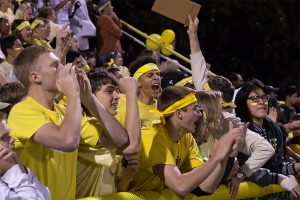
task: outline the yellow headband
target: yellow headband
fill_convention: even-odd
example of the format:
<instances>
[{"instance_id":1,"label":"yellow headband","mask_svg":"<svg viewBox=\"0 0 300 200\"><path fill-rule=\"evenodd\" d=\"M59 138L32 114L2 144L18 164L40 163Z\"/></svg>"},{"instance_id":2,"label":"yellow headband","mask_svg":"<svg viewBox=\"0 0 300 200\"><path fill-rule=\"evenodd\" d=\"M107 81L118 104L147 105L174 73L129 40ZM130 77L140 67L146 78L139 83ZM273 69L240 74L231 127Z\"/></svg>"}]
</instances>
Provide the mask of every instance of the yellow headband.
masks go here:
<instances>
[{"instance_id":1,"label":"yellow headband","mask_svg":"<svg viewBox=\"0 0 300 200\"><path fill-rule=\"evenodd\" d=\"M20 31L24 29L26 27L30 27L30 23L27 21L23 21L22 23L15 28L15 30L19 30Z\"/></svg>"},{"instance_id":2,"label":"yellow headband","mask_svg":"<svg viewBox=\"0 0 300 200\"><path fill-rule=\"evenodd\" d=\"M156 64L152 63L148 63L146 64L141 67L134 73L133 78L137 79L144 74L152 70L156 70L160 71Z\"/></svg>"},{"instance_id":3,"label":"yellow headband","mask_svg":"<svg viewBox=\"0 0 300 200\"><path fill-rule=\"evenodd\" d=\"M192 77L189 77L185 78L175 84L177 86L184 86L188 83L193 84Z\"/></svg>"},{"instance_id":4,"label":"yellow headband","mask_svg":"<svg viewBox=\"0 0 300 200\"><path fill-rule=\"evenodd\" d=\"M98 11L99 13L108 5L109 1L105 3L100 7L99 6Z\"/></svg>"},{"instance_id":5,"label":"yellow headband","mask_svg":"<svg viewBox=\"0 0 300 200\"><path fill-rule=\"evenodd\" d=\"M35 29L37 25L38 26L40 24L44 24L44 22L43 21L39 19L35 19L30 26L30 27L33 31L34 27Z\"/></svg>"},{"instance_id":6,"label":"yellow headband","mask_svg":"<svg viewBox=\"0 0 300 200\"><path fill-rule=\"evenodd\" d=\"M225 102L223 99L222 103L222 107L225 108L229 107L234 109L235 108L237 107L234 103L230 102Z\"/></svg>"},{"instance_id":7,"label":"yellow headband","mask_svg":"<svg viewBox=\"0 0 300 200\"><path fill-rule=\"evenodd\" d=\"M197 102L197 100L194 92L191 92L183 98L175 102L163 111L158 111L160 110L154 109L150 110L151 113L156 113L160 115L161 122L164 124L166 123L165 120L164 115L170 114L175 112L177 110L185 107L193 103Z\"/></svg>"},{"instance_id":8,"label":"yellow headband","mask_svg":"<svg viewBox=\"0 0 300 200\"><path fill-rule=\"evenodd\" d=\"M203 84L203 89L207 91L211 91L211 87L210 89L208 82L205 82L204 86Z\"/></svg>"}]
</instances>

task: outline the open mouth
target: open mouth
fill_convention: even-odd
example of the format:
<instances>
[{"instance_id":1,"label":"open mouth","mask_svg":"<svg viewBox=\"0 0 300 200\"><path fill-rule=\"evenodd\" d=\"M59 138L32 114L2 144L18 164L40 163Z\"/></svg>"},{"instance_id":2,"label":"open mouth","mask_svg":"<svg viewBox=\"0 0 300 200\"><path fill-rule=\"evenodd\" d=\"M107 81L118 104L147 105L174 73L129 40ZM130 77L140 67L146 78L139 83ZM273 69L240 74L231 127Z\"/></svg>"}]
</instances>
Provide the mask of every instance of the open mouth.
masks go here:
<instances>
[{"instance_id":1,"label":"open mouth","mask_svg":"<svg viewBox=\"0 0 300 200\"><path fill-rule=\"evenodd\" d=\"M160 87L159 83L156 83L151 86L153 87L151 87L154 92L160 92Z\"/></svg>"},{"instance_id":2,"label":"open mouth","mask_svg":"<svg viewBox=\"0 0 300 200\"><path fill-rule=\"evenodd\" d=\"M111 104L111 107L115 110L117 110L118 106L118 102L115 102Z\"/></svg>"}]
</instances>

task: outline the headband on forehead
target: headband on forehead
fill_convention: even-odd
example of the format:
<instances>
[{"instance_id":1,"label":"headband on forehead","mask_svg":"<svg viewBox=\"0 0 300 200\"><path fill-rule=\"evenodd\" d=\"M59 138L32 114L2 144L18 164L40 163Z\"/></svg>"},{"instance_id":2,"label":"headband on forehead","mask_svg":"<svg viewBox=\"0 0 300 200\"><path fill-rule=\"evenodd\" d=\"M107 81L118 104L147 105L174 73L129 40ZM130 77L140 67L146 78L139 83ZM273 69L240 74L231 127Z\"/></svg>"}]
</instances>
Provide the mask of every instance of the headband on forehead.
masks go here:
<instances>
[{"instance_id":1,"label":"headband on forehead","mask_svg":"<svg viewBox=\"0 0 300 200\"><path fill-rule=\"evenodd\" d=\"M137 79L141 77L144 74L152 70L155 70L160 71L156 64L152 63L148 63L146 64L141 67L134 73L133 78Z\"/></svg>"},{"instance_id":2,"label":"headband on forehead","mask_svg":"<svg viewBox=\"0 0 300 200\"><path fill-rule=\"evenodd\" d=\"M23 21L21 24L16 27L13 31L14 32L17 30L21 31L22 30L26 27L30 27L30 23L27 21Z\"/></svg>"},{"instance_id":3,"label":"headband on forehead","mask_svg":"<svg viewBox=\"0 0 300 200\"><path fill-rule=\"evenodd\" d=\"M30 27L32 30L38 26L38 25L42 24L43 26L44 22L43 21L39 19L35 19L30 26Z\"/></svg>"},{"instance_id":4,"label":"headband on forehead","mask_svg":"<svg viewBox=\"0 0 300 200\"><path fill-rule=\"evenodd\" d=\"M165 111L160 111L156 109L153 109L149 111L152 113L156 113L160 115L161 122L164 124L166 123L164 115L170 114L173 113L177 110L185 107L196 102L197 102L197 98L195 97L195 93L193 92L191 92L183 98L175 102L164 110Z\"/></svg>"}]
</instances>

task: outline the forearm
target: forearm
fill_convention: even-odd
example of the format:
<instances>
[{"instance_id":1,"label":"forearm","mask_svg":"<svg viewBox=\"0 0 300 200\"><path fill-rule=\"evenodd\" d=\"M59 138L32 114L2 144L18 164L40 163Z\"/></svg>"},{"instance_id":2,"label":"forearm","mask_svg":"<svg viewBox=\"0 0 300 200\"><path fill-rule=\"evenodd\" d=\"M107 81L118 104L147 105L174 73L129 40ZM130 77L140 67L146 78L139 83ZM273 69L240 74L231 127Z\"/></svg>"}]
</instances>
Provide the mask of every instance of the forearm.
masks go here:
<instances>
[{"instance_id":1,"label":"forearm","mask_svg":"<svg viewBox=\"0 0 300 200\"><path fill-rule=\"evenodd\" d=\"M189 33L188 37L189 35L189 39L190 47L191 54L201 51L200 44L198 38L197 33Z\"/></svg>"},{"instance_id":2,"label":"forearm","mask_svg":"<svg viewBox=\"0 0 300 200\"><path fill-rule=\"evenodd\" d=\"M62 136L63 143L76 145L78 146L80 140L81 130L82 112L80 99L79 95L75 95L73 96L68 96L67 99L66 111L63 122L60 124L58 128L61 133L64 133L60 136Z\"/></svg>"},{"instance_id":3,"label":"forearm","mask_svg":"<svg viewBox=\"0 0 300 200\"><path fill-rule=\"evenodd\" d=\"M275 151L269 142L263 138L256 133L249 130L247 130L245 138L245 144L242 150L240 151L244 153L249 156L250 156L248 160L245 162L243 166L241 166L241 170L245 173L247 177L251 176L252 174L260 168L274 155Z\"/></svg>"},{"instance_id":4,"label":"forearm","mask_svg":"<svg viewBox=\"0 0 300 200\"><path fill-rule=\"evenodd\" d=\"M204 182L199 185L200 188L204 191L209 193L213 193L215 190L219 185L225 171L227 162L228 159L226 158L219 164L217 166Z\"/></svg>"},{"instance_id":5,"label":"forearm","mask_svg":"<svg viewBox=\"0 0 300 200\"><path fill-rule=\"evenodd\" d=\"M106 130L106 134L109 138L113 144L114 144L118 147L122 147L128 144L128 135L126 129L117 121L113 115L112 115L104 108L93 94L90 95L85 97L84 98L82 102L91 114L99 120L104 126Z\"/></svg>"},{"instance_id":6,"label":"forearm","mask_svg":"<svg viewBox=\"0 0 300 200\"><path fill-rule=\"evenodd\" d=\"M214 158L211 158L210 160L205 163L201 166L196 168L189 172L180 175L172 180L173 183L168 183L165 181L167 186L179 195L181 196L185 196L186 195L197 187L204 182L217 166L220 165L220 161Z\"/></svg>"},{"instance_id":7,"label":"forearm","mask_svg":"<svg viewBox=\"0 0 300 200\"><path fill-rule=\"evenodd\" d=\"M141 127L140 123L139 112L137 96L136 94L131 94L133 95L126 95L126 108L127 112L126 113L126 129L128 134L129 140L129 144L124 151L128 153L139 153L140 149L141 141Z\"/></svg>"}]
</instances>

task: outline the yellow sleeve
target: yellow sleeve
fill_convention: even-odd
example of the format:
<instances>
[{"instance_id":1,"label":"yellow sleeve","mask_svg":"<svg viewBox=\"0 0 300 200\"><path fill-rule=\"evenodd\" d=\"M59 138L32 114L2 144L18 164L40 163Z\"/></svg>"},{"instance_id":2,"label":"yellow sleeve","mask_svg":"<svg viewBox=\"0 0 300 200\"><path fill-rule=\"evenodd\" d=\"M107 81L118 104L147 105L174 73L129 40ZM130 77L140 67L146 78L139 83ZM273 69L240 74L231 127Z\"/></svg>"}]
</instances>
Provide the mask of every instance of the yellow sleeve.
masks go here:
<instances>
[{"instance_id":1,"label":"yellow sleeve","mask_svg":"<svg viewBox=\"0 0 300 200\"><path fill-rule=\"evenodd\" d=\"M26 140L30 139L41 127L48 123L52 122L45 112L44 112L40 109L29 103L22 103L15 105L10 112L8 119L8 126L9 126L11 130L10 131L11 135L15 138L15 148L19 148L23 146Z\"/></svg>"},{"instance_id":2,"label":"yellow sleeve","mask_svg":"<svg viewBox=\"0 0 300 200\"><path fill-rule=\"evenodd\" d=\"M146 159L148 159L149 167L150 167L161 164L173 164L175 165L176 163L166 141L161 135L157 134L156 135L157 130L153 128L153 129L142 130L142 140L144 148L146 155Z\"/></svg>"},{"instance_id":3,"label":"yellow sleeve","mask_svg":"<svg viewBox=\"0 0 300 200\"><path fill-rule=\"evenodd\" d=\"M115 117L122 125L124 128L126 124L126 96L122 94L120 97L117 110L117 115Z\"/></svg>"},{"instance_id":4,"label":"yellow sleeve","mask_svg":"<svg viewBox=\"0 0 300 200\"><path fill-rule=\"evenodd\" d=\"M202 165L204 163L202 159L201 158L198 146L197 146L196 142L193 137L192 134L188 134L187 137L188 135L187 139L189 144L188 147L190 147L189 150L189 164L191 168L195 168Z\"/></svg>"},{"instance_id":5,"label":"yellow sleeve","mask_svg":"<svg viewBox=\"0 0 300 200\"><path fill-rule=\"evenodd\" d=\"M80 144L87 144L93 147L95 147L98 142L100 138L101 132L105 130L102 129L104 128L101 124L96 118L92 117L92 118L84 116L83 115L82 122L82 126L81 135Z\"/></svg>"}]
</instances>

